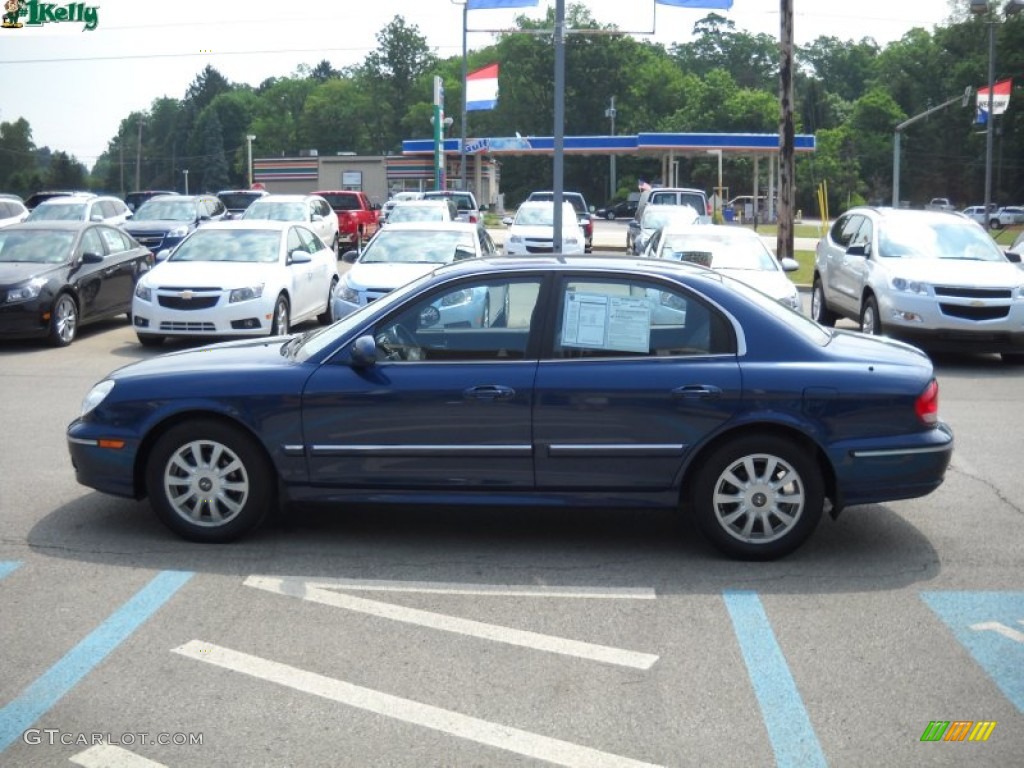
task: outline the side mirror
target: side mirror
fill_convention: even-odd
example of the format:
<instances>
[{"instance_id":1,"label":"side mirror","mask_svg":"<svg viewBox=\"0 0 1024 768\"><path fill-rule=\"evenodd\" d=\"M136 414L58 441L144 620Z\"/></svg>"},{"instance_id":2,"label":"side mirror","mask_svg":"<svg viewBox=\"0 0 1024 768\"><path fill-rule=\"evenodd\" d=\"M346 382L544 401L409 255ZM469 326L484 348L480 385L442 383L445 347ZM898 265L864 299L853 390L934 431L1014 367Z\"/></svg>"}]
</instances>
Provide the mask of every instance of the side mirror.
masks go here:
<instances>
[{"instance_id":1,"label":"side mirror","mask_svg":"<svg viewBox=\"0 0 1024 768\"><path fill-rule=\"evenodd\" d=\"M312 257L306 252L297 248L289 254L288 263L291 264L300 264L309 263L312 261Z\"/></svg>"},{"instance_id":2,"label":"side mirror","mask_svg":"<svg viewBox=\"0 0 1024 768\"><path fill-rule=\"evenodd\" d=\"M781 259L781 266L785 272L793 272L799 270L799 263L794 259L789 257L785 257Z\"/></svg>"},{"instance_id":3,"label":"side mirror","mask_svg":"<svg viewBox=\"0 0 1024 768\"><path fill-rule=\"evenodd\" d=\"M1017 252L1013 251L1006 251L1005 254L1008 260L1013 263L1017 264L1021 264L1022 260L1021 254Z\"/></svg>"},{"instance_id":4,"label":"side mirror","mask_svg":"<svg viewBox=\"0 0 1024 768\"><path fill-rule=\"evenodd\" d=\"M513 223L513 218L510 216L506 216L506 217L502 219L502 223L507 226L511 226Z\"/></svg>"},{"instance_id":5,"label":"side mirror","mask_svg":"<svg viewBox=\"0 0 1024 768\"><path fill-rule=\"evenodd\" d=\"M360 368L368 368L376 365L377 355L377 347L375 339L372 335L365 335L357 338L353 343L350 354L353 367Z\"/></svg>"},{"instance_id":6,"label":"side mirror","mask_svg":"<svg viewBox=\"0 0 1024 768\"><path fill-rule=\"evenodd\" d=\"M171 249L162 249L155 254L155 261L158 262L165 261L169 256L171 252Z\"/></svg>"},{"instance_id":7,"label":"side mirror","mask_svg":"<svg viewBox=\"0 0 1024 768\"><path fill-rule=\"evenodd\" d=\"M82 263L87 264L94 264L101 263L104 259L103 255L93 252L83 252L82 257Z\"/></svg>"},{"instance_id":8,"label":"side mirror","mask_svg":"<svg viewBox=\"0 0 1024 768\"><path fill-rule=\"evenodd\" d=\"M350 250L343 253L341 258L343 262L350 264L354 263L358 258L359 254L359 250Z\"/></svg>"},{"instance_id":9,"label":"side mirror","mask_svg":"<svg viewBox=\"0 0 1024 768\"><path fill-rule=\"evenodd\" d=\"M859 256L863 257L867 256L868 249L866 244L860 243L862 244L851 245L846 250L846 255L851 256Z\"/></svg>"},{"instance_id":10,"label":"side mirror","mask_svg":"<svg viewBox=\"0 0 1024 768\"><path fill-rule=\"evenodd\" d=\"M475 258L476 254L472 247L464 245L458 245L455 249L454 261L459 261L467 259Z\"/></svg>"}]
</instances>

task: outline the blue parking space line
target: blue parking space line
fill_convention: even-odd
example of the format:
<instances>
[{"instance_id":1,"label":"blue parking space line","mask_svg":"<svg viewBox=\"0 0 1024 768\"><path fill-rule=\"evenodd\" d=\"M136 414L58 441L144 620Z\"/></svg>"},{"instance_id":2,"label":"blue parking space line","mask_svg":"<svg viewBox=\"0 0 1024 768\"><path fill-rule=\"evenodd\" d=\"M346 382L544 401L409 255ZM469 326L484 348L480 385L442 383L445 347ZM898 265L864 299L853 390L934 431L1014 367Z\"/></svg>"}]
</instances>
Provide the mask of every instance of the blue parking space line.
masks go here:
<instances>
[{"instance_id":1,"label":"blue parking space line","mask_svg":"<svg viewBox=\"0 0 1024 768\"><path fill-rule=\"evenodd\" d=\"M1001 592L937 591L921 593L921 598L943 621L1019 712L1024 713L1024 592Z\"/></svg>"},{"instance_id":2,"label":"blue parking space line","mask_svg":"<svg viewBox=\"0 0 1024 768\"><path fill-rule=\"evenodd\" d=\"M774 752L777 766L781 768L827 766L823 752L788 666L757 593L752 591L735 590L722 592Z\"/></svg>"},{"instance_id":3,"label":"blue parking space line","mask_svg":"<svg viewBox=\"0 0 1024 768\"><path fill-rule=\"evenodd\" d=\"M18 568L22 564L18 561L0 561L0 579L2 579Z\"/></svg>"},{"instance_id":4,"label":"blue parking space line","mask_svg":"<svg viewBox=\"0 0 1024 768\"><path fill-rule=\"evenodd\" d=\"M21 736L23 732L57 703L60 699L177 592L193 576L192 572L162 571L128 601L30 685L15 699L0 710L0 753Z\"/></svg>"}]
</instances>

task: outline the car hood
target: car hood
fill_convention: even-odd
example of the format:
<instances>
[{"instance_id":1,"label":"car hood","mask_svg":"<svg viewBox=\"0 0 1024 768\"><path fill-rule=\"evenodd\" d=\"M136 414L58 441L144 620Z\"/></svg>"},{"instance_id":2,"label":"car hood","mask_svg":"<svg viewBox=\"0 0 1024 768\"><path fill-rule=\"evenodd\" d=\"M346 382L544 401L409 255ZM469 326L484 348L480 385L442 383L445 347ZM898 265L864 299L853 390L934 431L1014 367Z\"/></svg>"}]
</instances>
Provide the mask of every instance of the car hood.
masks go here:
<instances>
[{"instance_id":1,"label":"car hood","mask_svg":"<svg viewBox=\"0 0 1024 768\"><path fill-rule=\"evenodd\" d=\"M509 236L519 236L525 238L553 239L553 227L544 225L516 225L509 229ZM563 240L566 235L579 237L582 233L578 226L575 227L570 224L575 222L567 222L562 225Z\"/></svg>"},{"instance_id":2,"label":"car hood","mask_svg":"<svg viewBox=\"0 0 1024 768\"><path fill-rule=\"evenodd\" d=\"M250 373L292 367L299 364L287 356L281 354L281 347L289 337L272 337L261 339L251 339L219 343L201 347L168 353L130 364L111 373L108 378L116 380L153 376L178 375L191 375L199 373L214 374L223 372L227 376L238 378L241 372Z\"/></svg>"},{"instance_id":3,"label":"car hood","mask_svg":"<svg viewBox=\"0 0 1024 768\"><path fill-rule=\"evenodd\" d=\"M44 264L29 262L0 262L0 285L14 285L36 277L48 276L64 268L65 264Z\"/></svg>"},{"instance_id":4,"label":"car hood","mask_svg":"<svg viewBox=\"0 0 1024 768\"><path fill-rule=\"evenodd\" d=\"M270 282L278 277L280 268L278 263L227 262L187 262L165 261L156 265L144 278L146 284L152 287L158 286L193 287L215 287L223 289L248 286L260 282Z\"/></svg>"},{"instance_id":5,"label":"car hood","mask_svg":"<svg viewBox=\"0 0 1024 768\"><path fill-rule=\"evenodd\" d=\"M968 286L985 288L1015 286L1024 284L1024 272L1017 265L1010 262L989 262L972 260L912 259L886 259L884 262L889 276L924 282L928 284Z\"/></svg>"},{"instance_id":6,"label":"car hood","mask_svg":"<svg viewBox=\"0 0 1024 768\"><path fill-rule=\"evenodd\" d=\"M379 263L355 263L345 276L349 285L355 288L375 288L392 290L424 275L443 265L438 263L408 263L383 262Z\"/></svg>"},{"instance_id":7,"label":"car hood","mask_svg":"<svg viewBox=\"0 0 1024 768\"><path fill-rule=\"evenodd\" d=\"M191 221L169 220L129 220L122 225L123 229L130 233L138 232L167 231L181 227L186 227L191 228L195 223Z\"/></svg>"},{"instance_id":8,"label":"car hood","mask_svg":"<svg viewBox=\"0 0 1024 768\"><path fill-rule=\"evenodd\" d=\"M794 283L783 273L768 271L736 269L716 269L715 270L754 288L776 299L786 298L792 295L794 291Z\"/></svg>"}]
</instances>

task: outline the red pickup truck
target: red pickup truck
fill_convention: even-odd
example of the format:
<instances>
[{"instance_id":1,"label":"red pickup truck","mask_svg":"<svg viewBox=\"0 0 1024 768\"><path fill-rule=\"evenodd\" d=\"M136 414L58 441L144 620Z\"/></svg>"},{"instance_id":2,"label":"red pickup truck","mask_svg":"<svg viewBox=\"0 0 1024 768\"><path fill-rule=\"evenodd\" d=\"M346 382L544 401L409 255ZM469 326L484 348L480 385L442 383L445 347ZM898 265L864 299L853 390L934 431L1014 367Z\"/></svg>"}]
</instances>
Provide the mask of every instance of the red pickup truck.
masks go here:
<instances>
[{"instance_id":1,"label":"red pickup truck","mask_svg":"<svg viewBox=\"0 0 1024 768\"><path fill-rule=\"evenodd\" d=\"M323 197L337 214L339 226L339 250L344 251L340 244L350 244L359 249L364 241L375 234L379 228L380 204L371 202L366 193L352 190L327 190L310 193Z\"/></svg>"}]
</instances>

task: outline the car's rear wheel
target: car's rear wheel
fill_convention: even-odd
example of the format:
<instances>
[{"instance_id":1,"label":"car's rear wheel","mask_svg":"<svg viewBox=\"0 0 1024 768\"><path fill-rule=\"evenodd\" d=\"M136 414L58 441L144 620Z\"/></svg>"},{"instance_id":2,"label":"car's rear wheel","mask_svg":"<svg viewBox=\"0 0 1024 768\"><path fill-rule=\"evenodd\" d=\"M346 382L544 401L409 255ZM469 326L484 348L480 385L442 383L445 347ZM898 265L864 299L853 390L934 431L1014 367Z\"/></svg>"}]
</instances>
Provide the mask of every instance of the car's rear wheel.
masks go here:
<instances>
[{"instance_id":1,"label":"car's rear wheel","mask_svg":"<svg viewBox=\"0 0 1024 768\"><path fill-rule=\"evenodd\" d=\"M865 299L863 305L860 318L861 332L866 334L878 336L883 335L883 329L876 298L872 295L868 295Z\"/></svg>"},{"instance_id":2,"label":"car's rear wheel","mask_svg":"<svg viewBox=\"0 0 1024 768\"><path fill-rule=\"evenodd\" d=\"M275 503L274 469L256 441L239 428L217 421L199 419L181 423L171 428L158 439L150 453L146 467L146 483L151 505L161 521L177 534L192 541L219 543L233 541L256 527L266 516Z\"/></svg>"},{"instance_id":3,"label":"car's rear wheel","mask_svg":"<svg viewBox=\"0 0 1024 768\"><path fill-rule=\"evenodd\" d=\"M783 437L750 435L732 440L719 447L701 463L693 488L692 507L699 528L712 544L727 555L741 559L764 560L778 558L795 550L809 537L820 520L824 503L823 480L813 458L794 442Z\"/></svg>"},{"instance_id":4,"label":"car's rear wheel","mask_svg":"<svg viewBox=\"0 0 1024 768\"><path fill-rule=\"evenodd\" d=\"M990 227L993 229L999 230L1003 228L1002 222L998 219L992 219L990 222Z\"/></svg>"},{"instance_id":5,"label":"car's rear wheel","mask_svg":"<svg viewBox=\"0 0 1024 768\"><path fill-rule=\"evenodd\" d=\"M338 284L338 278L334 277L332 280L328 294L327 305L323 313L319 314L316 318L321 325L329 325L336 321L334 310L333 295Z\"/></svg>"},{"instance_id":6,"label":"car's rear wheel","mask_svg":"<svg viewBox=\"0 0 1024 768\"><path fill-rule=\"evenodd\" d=\"M79 320L77 304L72 296L66 293L61 293L57 298L51 311L50 325L48 338L51 345L58 347L62 347L70 345L76 337Z\"/></svg>"},{"instance_id":7,"label":"car's rear wheel","mask_svg":"<svg viewBox=\"0 0 1024 768\"><path fill-rule=\"evenodd\" d=\"M811 302L811 317L817 322L826 326L834 326L837 320L837 315L828 308L820 278L816 277L813 282Z\"/></svg>"},{"instance_id":8,"label":"car's rear wheel","mask_svg":"<svg viewBox=\"0 0 1024 768\"><path fill-rule=\"evenodd\" d=\"M607 220L615 220L616 216L615 212L609 211L608 211L605 216Z\"/></svg>"},{"instance_id":9,"label":"car's rear wheel","mask_svg":"<svg viewBox=\"0 0 1024 768\"><path fill-rule=\"evenodd\" d=\"M275 305L271 325L270 336L277 336L289 334L290 322L290 309L287 297L283 294L278 297Z\"/></svg>"}]
</instances>

